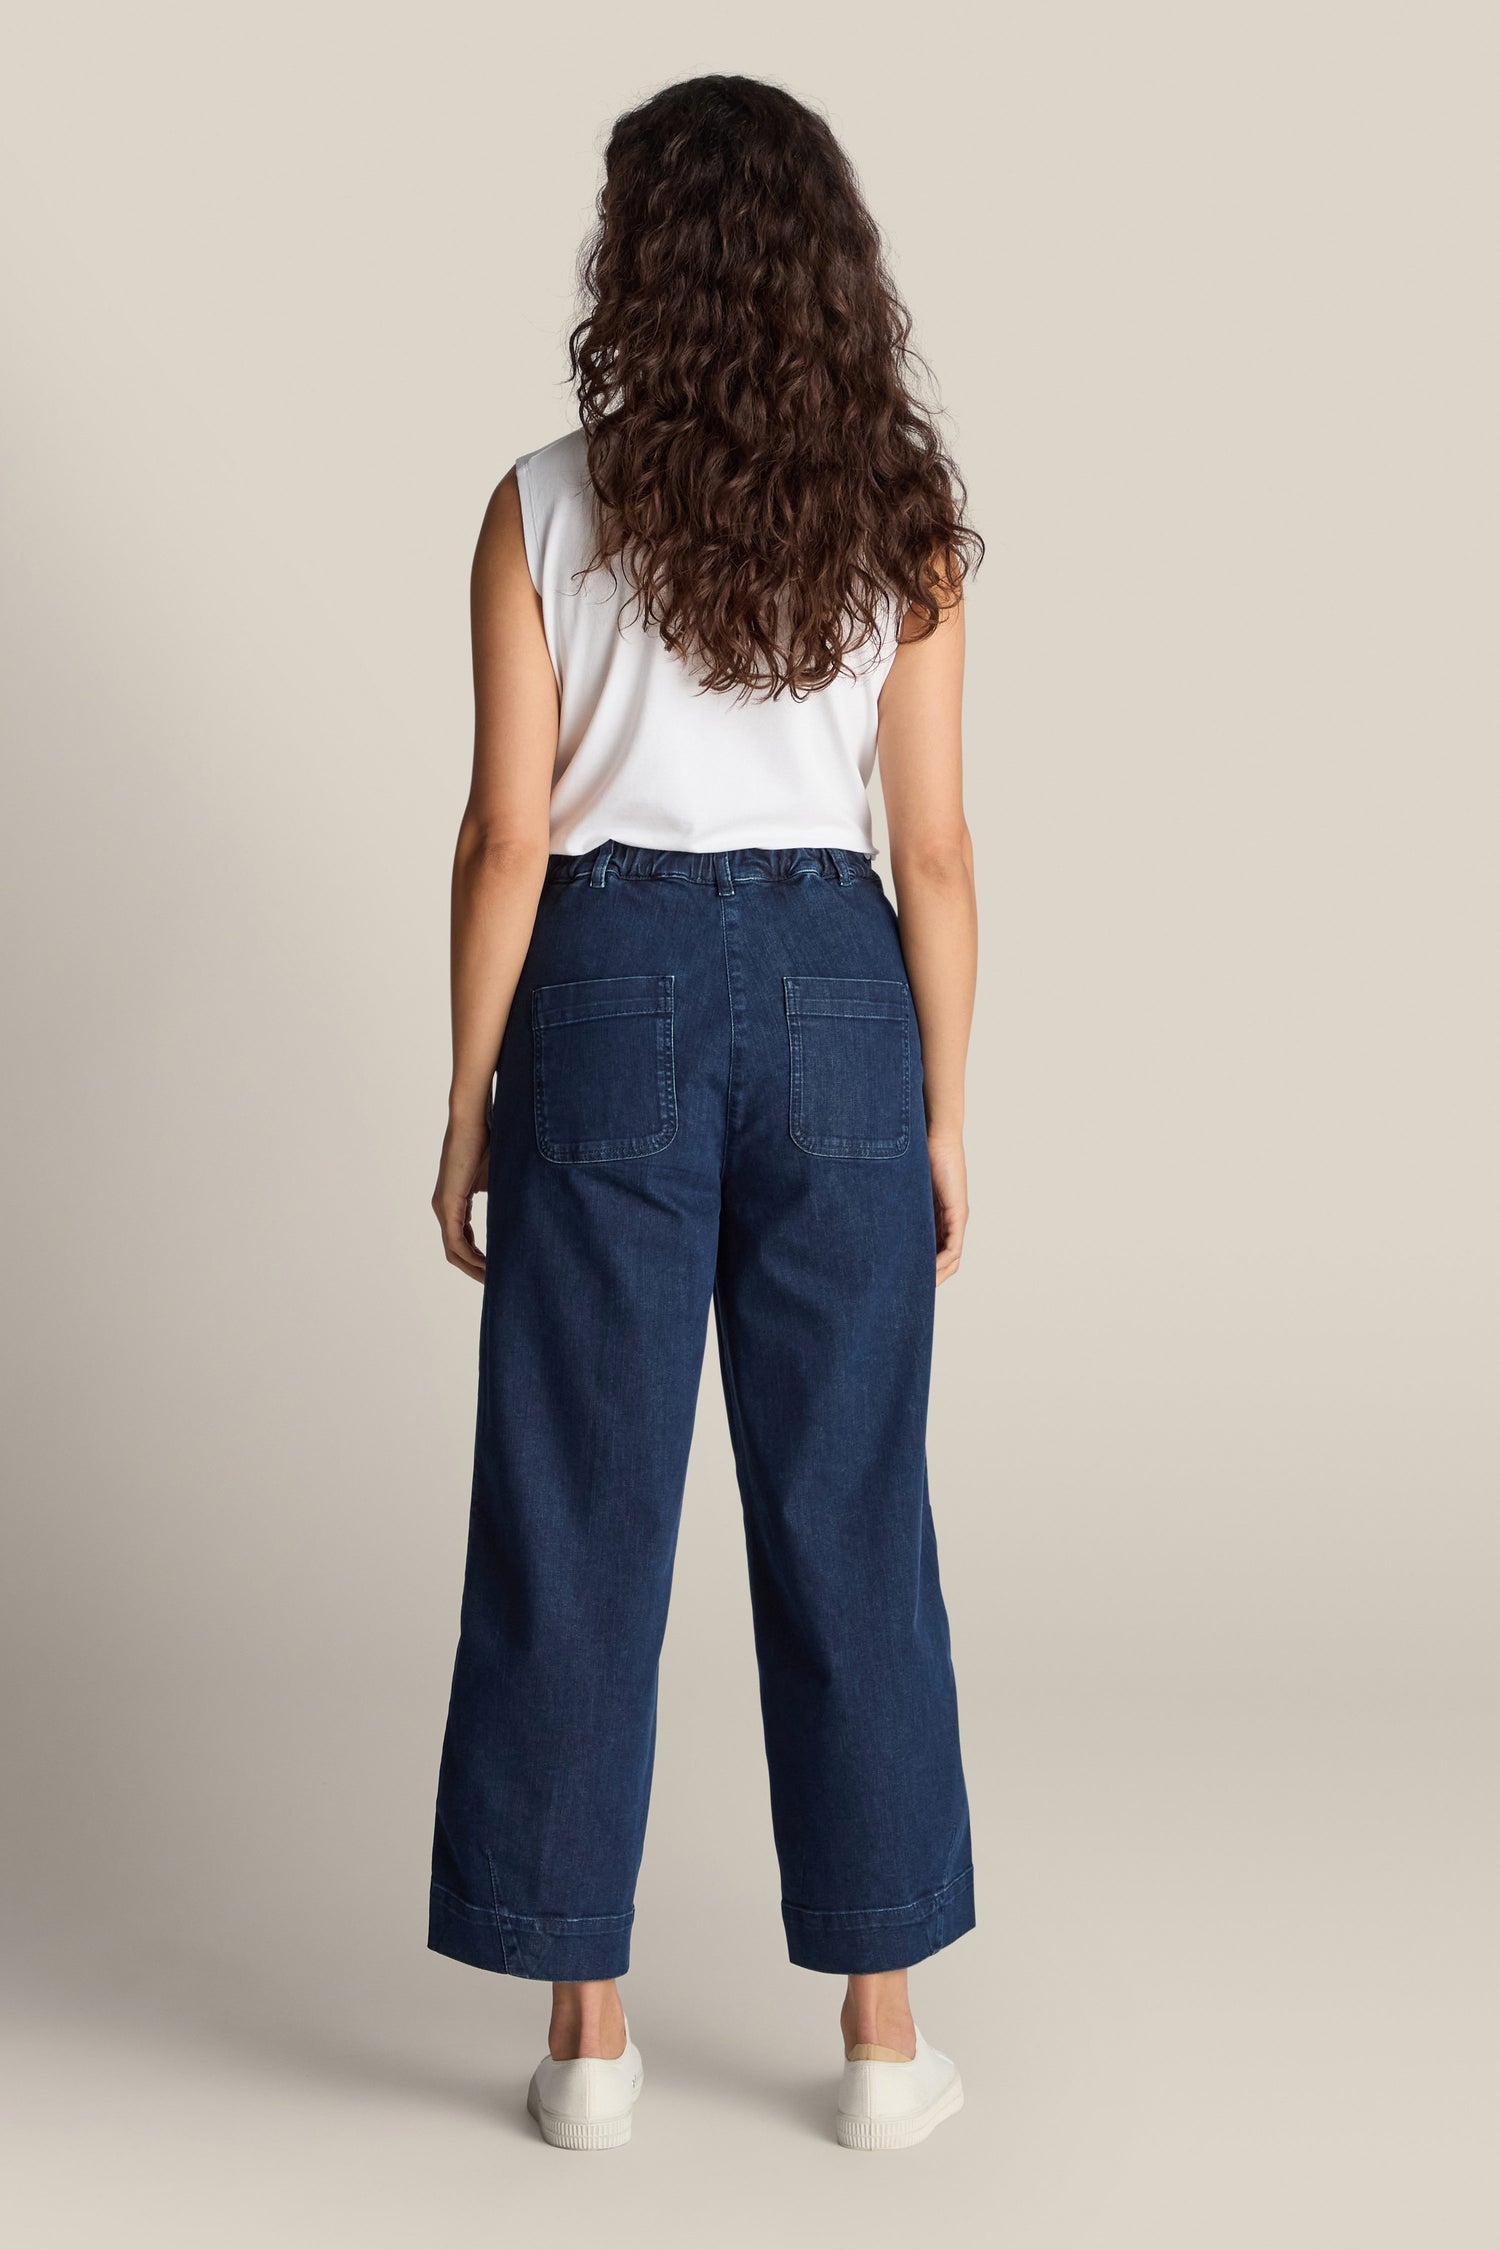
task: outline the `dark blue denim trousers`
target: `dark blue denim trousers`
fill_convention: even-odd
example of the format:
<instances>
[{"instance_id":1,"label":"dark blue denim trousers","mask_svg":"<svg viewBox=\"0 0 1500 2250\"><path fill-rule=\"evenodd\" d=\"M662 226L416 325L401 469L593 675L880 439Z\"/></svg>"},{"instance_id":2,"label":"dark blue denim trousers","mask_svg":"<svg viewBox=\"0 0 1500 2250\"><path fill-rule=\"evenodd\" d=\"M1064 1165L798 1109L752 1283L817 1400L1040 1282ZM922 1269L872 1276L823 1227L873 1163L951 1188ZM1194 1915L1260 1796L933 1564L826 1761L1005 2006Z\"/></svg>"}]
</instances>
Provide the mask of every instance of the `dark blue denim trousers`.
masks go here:
<instances>
[{"instance_id":1,"label":"dark blue denim trousers","mask_svg":"<svg viewBox=\"0 0 1500 2250\"><path fill-rule=\"evenodd\" d=\"M867 857L830 849L751 849L710 856L607 843L595 854L553 857L498 1062L493 1105L474 1473L461 1627L439 1777L429 1937L433 1949L490 1970L555 1981L614 1978L626 1970L655 1748L658 1667L710 1304L739 1479L785 1933L792 1962L814 1970L862 1974L913 1965L974 1923L969 1815L925 1461L936 1247L918 1032L893 913Z\"/></svg>"}]
</instances>

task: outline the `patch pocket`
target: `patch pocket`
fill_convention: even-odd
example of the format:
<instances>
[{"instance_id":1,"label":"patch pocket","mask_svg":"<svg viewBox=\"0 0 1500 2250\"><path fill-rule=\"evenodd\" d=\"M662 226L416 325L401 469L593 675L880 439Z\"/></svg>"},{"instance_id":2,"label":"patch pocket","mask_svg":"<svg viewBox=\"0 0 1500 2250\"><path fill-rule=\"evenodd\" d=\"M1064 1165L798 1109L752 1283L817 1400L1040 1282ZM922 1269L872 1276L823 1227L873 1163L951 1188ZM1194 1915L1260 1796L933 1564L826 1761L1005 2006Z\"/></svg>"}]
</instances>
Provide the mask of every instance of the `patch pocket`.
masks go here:
<instances>
[{"instance_id":1,"label":"patch pocket","mask_svg":"<svg viewBox=\"0 0 1500 2250\"><path fill-rule=\"evenodd\" d=\"M610 977L534 988L531 997L536 1142L543 1157L555 1163L607 1162L649 1156L665 1148L675 1136L677 1121L673 1042L673 976L664 974Z\"/></svg>"},{"instance_id":2,"label":"patch pocket","mask_svg":"<svg viewBox=\"0 0 1500 2250\"><path fill-rule=\"evenodd\" d=\"M790 1136L809 1154L846 1158L896 1158L908 1151L911 1134L910 994L904 981L822 977L786 977L784 983L790 1054Z\"/></svg>"}]
</instances>

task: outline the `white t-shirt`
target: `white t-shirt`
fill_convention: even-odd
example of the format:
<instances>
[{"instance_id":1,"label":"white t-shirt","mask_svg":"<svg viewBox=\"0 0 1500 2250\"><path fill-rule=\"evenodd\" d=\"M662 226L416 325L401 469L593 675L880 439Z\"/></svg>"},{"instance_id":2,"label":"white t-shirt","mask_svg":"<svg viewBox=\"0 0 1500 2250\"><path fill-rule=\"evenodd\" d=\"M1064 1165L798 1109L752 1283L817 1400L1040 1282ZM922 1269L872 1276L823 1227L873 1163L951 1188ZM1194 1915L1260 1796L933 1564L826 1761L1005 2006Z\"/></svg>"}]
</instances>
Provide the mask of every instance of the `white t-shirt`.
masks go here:
<instances>
[{"instance_id":1,"label":"white t-shirt","mask_svg":"<svg viewBox=\"0 0 1500 2250\"><path fill-rule=\"evenodd\" d=\"M642 625L625 572L598 570L576 587L573 578L592 550L594 526L582 429L516 460L528 565L541 600L545 634L560 689L560 727L551 803L551 850L582 853L609 839L665 849L707 851L816 845L872 851L868 783L875 763L878 697L896 651L897 620L890 604L883 613L880 639L848 654L855 671L796 701L787 692L773 700L703 692L689 666L665 648L655 628Z\"/></svg>"}]
</instances>

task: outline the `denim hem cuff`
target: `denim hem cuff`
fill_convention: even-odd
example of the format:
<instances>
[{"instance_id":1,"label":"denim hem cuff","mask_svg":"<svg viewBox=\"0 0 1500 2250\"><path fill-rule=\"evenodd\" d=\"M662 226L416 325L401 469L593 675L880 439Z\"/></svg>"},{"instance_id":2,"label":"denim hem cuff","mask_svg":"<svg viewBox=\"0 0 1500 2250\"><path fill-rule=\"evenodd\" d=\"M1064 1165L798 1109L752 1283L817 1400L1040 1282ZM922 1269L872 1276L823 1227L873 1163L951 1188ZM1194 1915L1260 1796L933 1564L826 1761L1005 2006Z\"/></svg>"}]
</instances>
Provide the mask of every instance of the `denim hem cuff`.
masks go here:
<instances>
[{"instance_id":1,"label":"denim hem cuff","mask_svg":"<svg viewBox=\"0 0 1500 2250\"><path fill-rule=\"evenodd\" d=\"M558 1982L602 1981L621 1977L628 1969L634 1909L612 1916L529 1916L471 1904L436 1883L430 1890L428 1946L432 1950L475 1967L519 1977Z\"/></svg>"},{"instance_id":2,"label":"denim hem cuff","mask_svg":"<svg viewBox=\"0 0 1500 2250\"><path fill-rule=\"evenodd\" d=\"M914 1965L975 1927L972 1865L943 1887L902 1905L864 1909L817 1910L782 1901L782 1912L791 1963L811 1970L843 1974L877 1974Z\"/></svg>"}]
</instances>

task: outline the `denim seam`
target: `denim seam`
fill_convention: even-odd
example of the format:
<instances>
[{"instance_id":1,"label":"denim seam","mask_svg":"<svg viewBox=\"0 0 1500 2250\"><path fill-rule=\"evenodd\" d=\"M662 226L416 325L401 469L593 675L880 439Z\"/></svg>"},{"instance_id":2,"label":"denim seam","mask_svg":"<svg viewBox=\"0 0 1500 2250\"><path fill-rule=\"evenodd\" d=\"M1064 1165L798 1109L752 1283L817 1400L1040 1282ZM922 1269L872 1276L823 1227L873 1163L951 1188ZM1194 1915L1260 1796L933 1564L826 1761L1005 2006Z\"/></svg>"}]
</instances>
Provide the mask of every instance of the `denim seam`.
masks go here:
<instances>
[{"instance_id":1,"label":"denim seam","mask_svg":"<svg viewBox=\"0 0 1500 2250\"><path fill-rule=\"evenodd\" d=\"M533 1019L547 1027L670 1013L673 981L672 972L657 972L638 975L577 979L570 982L532 985L530 995ZM604 994L601 986L653 986L652 992ZM581 995L570 1000L558 996L565 994Z\"/></svg>"},{"instance_id":2,"label":"denim seam","mask_svg":"<svg viewBox=\"0 0 1500 2250\"><path fill-rule=\"evenodd\" d=\"M893 1928L914 1925L928 1920L972 1883L973 1869L971 1864L950 1882L938 1890L897 1906L865 1909L823 1910L804 1907L782 1899L783 1912L795 1917L810 1929L827 1933L867 1928Z\"/></svg>"},{"instance_id":3,"label":"denim seam","mask_svg":"<svg viewBox=\"0 0 1500 2250\"><path fill-rule=\"evenodd\" d=\"M730 1121L734 1096L736 1055L736 1028L733 975L729 951L728 914L724 895L720 893L718 901L720 911L721 935L725 971L729 1029L729 1049L723 1134L721 1146L720 1178L722 1183L727 1165L730 1134Z\"/></svg>"},{"instance_id":4,"label":"denim seam","mask_svg":"<svg viewBox=\"0 0 1500 2250\"><path fill-rule=\"evenodd\" d=\"M738 1383L734 1362L734 1340L722 1315L722 1301L719 1295L716 1275L714 1304L716 1321L724 1347L721 1356L726 1406L737 1472L747 1517L757 1505L757 1483L750 1465L749 1447L745 1442L745 1430Z\"/></svg>"},{"instance_id":5,"label":"denim seam","mask_svg":"<svg viewBox=\"0 0 1500 2250\"><path fill-rule=\"evenodd\" d=\"M479 1908L435 1880L431 1886L433 1893L443 1901L445 1908L479 1924L507 1924L549 1935L586 1935L613 1931L631 1927L635 1914L634 1906L618 1914L598 1916L538 1915L524 1914L507 1908L499 1902L492 1856L486 1853L494 1902L492 1906Z\"/></svg>"},{"instance_id":6,"label":"denim seam","mask_svg":"<svg viewBox=\"0 0 1500 2250\"><path fill-rule=\"evenodd\" d=\"M499 1902L497 1881L492 1854L486 1850L485 1857L490 1879L491 1894L497 1938L500 1950L503 1972L509 1973L510 1963L504 1928L504 1921Z\"/></svg>"},{"instance_id":7,"label":"denim seam","mask_svg":"<svg viewBox=\"0 0 1500 2250\"><path fill-rule=\"evenodd\" d=\"M610 875L613 880L648 880L673 881L691 884L701 884L712 880L674 872L661 872L651 875L626 873L617 866L611 866ZM585 868L579 871L549 875L544 880L550 884L564 885L590 882L589 870Z\"/></svg>"},{"instance_id":8,"label":"denim seam","mask_svg":"<svg viewBox=\"0 0 1500 2250\"><path fill-rule=\"evenodd\" d=\"M610 879L620 881L659 881L678 882L701 887L712 887L716 881L714 875L695 876L673 871L625 871L616 864L610 867ZM740 873L735 884L789 882L813 879L829 882L840 888L837 877L810 870L805 875ZM590 871L586 868L577 872L546 876L544 880L547 884L562 885L577 883L589 884ZM874 880L874 869L866 868L850 876L852 884Z\"/></svg>"},{"instance_id":9,"label":"denim seam","mask_svg":"<svg viewBox=\"0 0 1500 2250\"><path fill-rule=\"evenodd\" d=\"M493 1921L498 1911L495 1906L479 1907L435 1880L431 1884L432 1893L443 1901L445 1908L470 1920L487 1924ZM490 1877L493 1885L493 1870Z\"/></svg>"},{"instance_id":10,"label":"denim seam","mask_svg":"<svg viewBox=\"0 0 1500 2250\"><path fill-rule=\"evenodd\" d=\"M498 1911L502 1922L547 1937L561 1937L605 1935L631 1928L634 1918L634 1909L622 1915L586 1917L580 1916L527 1916L501 1907Z\"/></svg>"}]
</instances>

